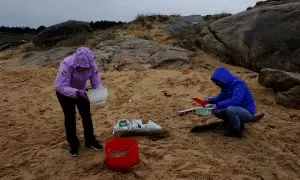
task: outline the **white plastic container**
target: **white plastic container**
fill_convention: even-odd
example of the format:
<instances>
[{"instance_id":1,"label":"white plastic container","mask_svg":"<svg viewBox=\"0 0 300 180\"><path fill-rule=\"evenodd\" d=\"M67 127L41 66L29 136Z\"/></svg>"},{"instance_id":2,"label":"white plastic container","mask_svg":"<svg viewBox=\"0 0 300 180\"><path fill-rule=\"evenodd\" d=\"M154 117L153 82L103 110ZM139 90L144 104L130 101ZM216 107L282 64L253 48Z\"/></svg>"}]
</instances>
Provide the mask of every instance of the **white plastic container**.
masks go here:
<instances>
[{"instance_id":1,"label":"white plastic container","mask_svg":"<svg viewBox=\"0 0 300 180\"><path fill-rule=\"evenodd\" d=\"M144 124L143 124L142 120L138 119L135 119L131 120L131 128L134 129L143 129L144 128Z\"/></svg>"},{"instance_id":2,"label":"white plastic container","mask_svg":"<svg viewBox=\"0 0 300 180\"><path fill-rule=\"evenodd\" d=\"M145 128L148 129L161 129L161 125L160 127L157 123L156 124L154 120L149 120L147 124L145 124Z\"/></svg>"},{"instance_id":3,"label":"white plastic container","mask_svg":"<svg viewBox=\"0 0 300 180\"><path fill-rule=\"evenodd\" d=\"M207 108L200 107L196 108L195 112L196 112L197 115L212 115L213 108Z\"/></svg>"},{"instance_id":4,"label":"white plastic container","mask_svg":"<svg viewBox=\"0 0 300 180\"><path fill-rule=\"evenodd\" d=\"M112 130L112 134L114 134L118 131L123 130L139 130L144 129L146 130L161 129L161 125L160 127L154 120L150 120L146 123L148 124L143 124L142 120L138 119L126 120L128 119L121 119L120 121L119 119L115 125Z\"/></svg>"},{"instance_id":5,"label":"white plastic container","mask_svg":"<svg viewBox=\"0 0 300 180\"><path fill-rule=\"evenodd\" d=\"M108 93L107 88L97 88L99 89L94 89L87 92L87 95L91 103L100 104L102 104L106 102L108 98Z\"/></svg>"}]
</instances>

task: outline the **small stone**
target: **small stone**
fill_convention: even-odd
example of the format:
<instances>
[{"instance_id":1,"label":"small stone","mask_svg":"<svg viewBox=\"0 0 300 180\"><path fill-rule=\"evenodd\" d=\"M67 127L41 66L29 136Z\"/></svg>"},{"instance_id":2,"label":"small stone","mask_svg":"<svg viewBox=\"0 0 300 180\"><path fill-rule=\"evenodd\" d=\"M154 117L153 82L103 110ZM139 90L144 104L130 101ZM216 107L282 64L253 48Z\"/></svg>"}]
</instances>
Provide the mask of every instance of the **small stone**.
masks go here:
<instances>
[{"instance_id":1,"label":"small stone","mask_svg":"<svg viewBox=\"0 0 300 180\"><path fill-rule=\"evenodd\" d=\"M252 79L257 77L257 74L252 74L248 76L250 77L248 78L252 78Z\"/></svg>"}]
</instances>

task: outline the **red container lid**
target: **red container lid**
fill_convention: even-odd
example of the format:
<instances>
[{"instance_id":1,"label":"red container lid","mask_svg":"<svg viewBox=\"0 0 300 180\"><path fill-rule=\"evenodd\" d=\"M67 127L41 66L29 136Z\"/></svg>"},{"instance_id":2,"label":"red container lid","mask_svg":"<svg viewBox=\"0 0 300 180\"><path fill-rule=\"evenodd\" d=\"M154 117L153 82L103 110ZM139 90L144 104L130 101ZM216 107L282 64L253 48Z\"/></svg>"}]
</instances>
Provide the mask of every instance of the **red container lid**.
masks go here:
<instances>
[{"instance_id":1,"label":"red container lid","mask_svg":"<svg viewBox=\"0 0 300 180\"><path fill-rule=\"evenodd\" d=\"M196 103L204 107L207 103L204 101L200 99L196 98L192 98Z\"/></svg>"}]
</instances>

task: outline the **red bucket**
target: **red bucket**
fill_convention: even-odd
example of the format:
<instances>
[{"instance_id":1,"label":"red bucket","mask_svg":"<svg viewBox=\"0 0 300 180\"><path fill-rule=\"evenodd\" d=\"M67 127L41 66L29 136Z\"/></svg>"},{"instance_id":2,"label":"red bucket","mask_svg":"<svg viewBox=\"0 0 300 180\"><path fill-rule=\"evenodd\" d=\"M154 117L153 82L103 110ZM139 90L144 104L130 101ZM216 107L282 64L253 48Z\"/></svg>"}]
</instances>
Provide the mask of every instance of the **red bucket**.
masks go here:
<instances>
[{"instance_id":1,"label":"red bucket","mask_svg":"<svg viewBox=\"0 0 300 180\"><path fill-rule=\"evenodd\" d=\"M106 161L107 167L113 170L122 171L130 170L128 169L132 168L135 165L139 163L139 152L137 140L134 138L123 138L111 137L106 140L106 145L104 150Z\"/></svg>"}]
</instances>

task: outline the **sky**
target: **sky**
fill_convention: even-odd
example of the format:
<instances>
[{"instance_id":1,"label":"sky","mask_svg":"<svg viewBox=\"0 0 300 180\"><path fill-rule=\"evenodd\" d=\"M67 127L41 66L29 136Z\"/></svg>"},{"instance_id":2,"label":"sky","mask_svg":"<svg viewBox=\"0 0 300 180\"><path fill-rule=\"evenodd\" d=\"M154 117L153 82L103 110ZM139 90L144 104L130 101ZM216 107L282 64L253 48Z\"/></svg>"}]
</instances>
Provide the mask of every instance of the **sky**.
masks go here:
<instances>
[{"instance_id":1,"label":"sky","mask_svg":"<svg viewBox=\"0 0 300 180\"><path fill-rule=\"evenodd\" d=\"M188 15L196 14L200 15L204 15L224 12L235 13L245 10L247 7L255 5L257 0L0 0L0 26L24 26L37 27L41 25L48 26L69 20L92 21L108 20L113 21L123 21L127 22L132 20L139 14L147 14L156 13L169 15L173 14Z\"/></svg>"}]
</instances>

